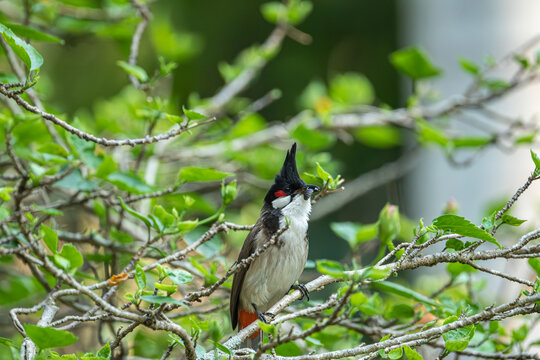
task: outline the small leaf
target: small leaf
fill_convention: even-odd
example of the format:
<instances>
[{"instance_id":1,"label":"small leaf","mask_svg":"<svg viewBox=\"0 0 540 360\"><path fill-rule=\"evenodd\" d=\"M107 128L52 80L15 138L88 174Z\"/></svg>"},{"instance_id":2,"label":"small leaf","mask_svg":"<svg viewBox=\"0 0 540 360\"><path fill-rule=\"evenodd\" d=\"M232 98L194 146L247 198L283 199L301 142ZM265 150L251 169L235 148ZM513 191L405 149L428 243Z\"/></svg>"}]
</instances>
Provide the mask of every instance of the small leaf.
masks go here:
<instances>
[{"instance_id":1,"label":"small leaf","mask_svg":"<svg viewBox=\"0 0 540 360\"><path fill-rule=\"evenodd\" d=\"M213 169L193 167L183 167L180 172L178 178L182 182L190 182L213 181L217 181L234 175L235 174L221 172Z\"/></svg>"},{"instance_id":2,"label":"small leaf","mask_svg":"<svg viewBox=\"0 0 540 360\"><path fill-rule=\"evenodd\" d=\"M436 307L440 307L440 304L430 298L415 291L410 288L393 282L387 281L383 281L379 282L374 282L370 284L370 287L384 292L396 294L404 297L409 299L413 299L420 302Z\"/></svg>"},{"instance_id":3,"label":"small leaf","mask_svg":"<svg viewBox=\"0 0 540 360\"><path fill-rule=\"evenodd\" d=\"M261 329L264 333L275 335L277 333L275 325L265 323L259 320L258 319L258 323Z\"/></svg>"},{"instance_id":4,"label":"small leaf","mask_svg":"<svg viewBox=\"0 0 540 360\"><path fill-rule=\"evenodd\" d=\"M184 221L178 222L177 229L182 232L186 232L193 229L197 227L198 223L199 223L198 220L188 220Z\"/></svg>"},{"instance_id":5,"label":"small leaf","mask_svg":"<svg viewBox=\"0 0 540 360\"><path fill-rule=\"evenodd\" d=\"M540 259L536 258L529 258L528 261L529 265L533 268L539 277L540 277Z\"/></svg>"},{"instance_id":6,"label":"small leaf","mask_svg":"<svg viewBox=\"0 0 540 360\"><path fill-rule=\"evenodd\" d=\"M371 104L374 99L374 92L373 87L367 78L361 74L353 73L347 73L338 75L331 80L329 88L329 97L337 103L349 106L358 105L364 105Z\"/></svg>"},{"instance_id":7,"label":"small leaf","mask_svg":"<svg viewBox=\"0 0 540 360\"><path fill-rule=\"evenodd\" d=\"M180 269L172 269L166 268L165 271L167 275L171 281L178 285L189 283L193 280L193 275L190 273L184 270Z\"/></svg>"},{"instance_id":8,"label":"small leaf","mask_svg":"<svg viewBox=\"0 0 540 360\"><path fill-rule=\"evenodd\" d=\"M223 345L216 341L210 340L212 344L214 344L215 347L230 356L232 355L232 351L224 345Z\"/></svg>"},{"instance_id":9,"label":"small leaf","mask_svg":"<svg viewBox=\"0 0 540 360\"><path fill-rule=\"evenodd\" d=\"M433 64L424 50L418 47L409 47L393 52L390 56L390 62L397 70L415 80L437 76L441 74L441 70Z\"/></svg>"},{"instance_id":10,"label":"small leaf","mask_svg":"<svg viewBox=\"0 0 540 360\"><path fill-rule=\"evenodd\" d=\"M109 359L111 355L111 351L110 346L108 341L96 354L96 356L100 357L100 356L105 358L108 359Z\"/></svg>"},{"instance_id":11,"label":"small leaf","mask_svg":"<svg viewBox=\"0 0 540 360\"><path fill-rule=\"evenodd\" d=\"M61 257L68 260L70 264L69 268L72 269L76 269L80 267L84 264L84 260L82 255L73 244L68 243L64 245L63 246L61 251L59 254Z\"/></svg>"},{"instance_id":12,"label":"small leaf","mask_svg":"<svg viewBox=\"0 0 540 360\"><path fill-rule=\"evenodd\" d=\"M23 62L30 71L33 71L38 69L42 66L43 62L43 57L36 51L34 47L27 43L17 36L15 34L11 29L0 23L0 33L3 37L6 42L11 48L14 52Z\"/></svg>"},{"instance_id":13,"label":"small leaf","mask_svg":"<svg viewBox=\"0 0 540 360\"><path fill-rule=\"evenodd\" d=\"M18 36L19 36L30 40L48 42L64 44L63 40L53 35L25 26L11 23L6 25Z\"/></svg>"},{"instance_id":14,"label":"small leaf","mask_svg":"<svg viewBox=\"0 0 540 360\"><path fill-rule=\"evenodd\" d=\"M470 341L473 337L475 332L475 325L469 325L464 327L452 330L442 335L445 342L445 348L449 351L460 351L465 350L468 346ZM444 321L444 325L454 322L458 320L457 316L451 316Z\"/></svg>"},{"instance_id":15,"label":"small leaf","mask_svg":"<svg viewBox=\"0 0 540 360\"><path fill-rule=\"evenodd\" d=\"M423 360L423 357L414 349L407 345L404 345L403 347L405 355L407 356L408 360Z\"/></svg>"},{"instance_id":16,"label":"small leaf","mask_svg":"<svg viewBox=\"0 0 540 360\"><path fill-rule=\"evenodd\" d=\"M477 64L470 60L464 57L460 57L459 59L459 63L462 68L466 71L473 75L478 75L480 72L480 68Z\"/></svg>"},{"instance_id":17,"label":"small leaf","mask_svg":"<svg viewBox=\"0 0 540 360\"><path fill-rule=\"evenodd\" d=\"M393 306L392 307L386 316L389 319L393 319L406 320L411 318L414 317L414 310L410 305L406 304L397 304Z\"/></svg>"},{"instance_id":18,"label":"small leaf","mask_svg":"<svg viewBox=\"0 0 540 360\"><path fill-rule=\"evenodd\" d=\"M111 183L115 185L118 189L126 191L135 194L141 194L150 192L154 190L151 186L142 181L137 175L116 171L107 175L106 180Z\"/></svg>"},{"instance_id":19,"label":"small leaf","mask_svg":"<svg viewBox=\"0 0 540 360\"><path fill-rule=\"evenodd\" d=\"M130 75L131 75L138 79L139 81L144 83L148 80L148 76L145 70L142 68L136 65L131 65L124 61L117 61L117 65L121 67L124 71Z\"/></svg>"},{"instance_id":20,"label":"small leaf","mask_svg":"<svg viewBox=\"0 0 540 360\"><path fill-rule=\"evenodd\" d=\"M141 296L142 300L150 303L159 304L174 304L182 306L187 307L183 302L167 296L157 295L145 295Z\"/></svg>"},{"instance_id":21,"label":"small leaf","mask_svg":"<svg viewBox=\"0 0 540 360\"><path fill-rule=\"evenodd\" d=\"M446 214L448 215L443 215L433 220L433 225L439 229L478 239L485 240L494 244L495 244L500 248L502 247L494 237L484 230L479 228L468 220L462 217L456 215Z\"/></svg>"},{"instance_id":22,"label":"small leaf","mask_svg":"<svg viewBox=\"0 0 540 360\"><path fill-rule=\"evenodd\" d=\"M322 274L331 276L332 277L341 277L344 275L344 271L341 265L338 263L334 261L328 260L317 260L316 263L317 270Z\"/></svg>"},{"instance_id":23,"label":"small leaf","mask_svg":"<svg viewBox=\"0 0 540 360\"><path fill-rule=\"evenodd\" d=\"M519 226L523 223L527 221L525 220L519 219L510 215L506 214L504 214L501 218L502 223L505 224L513 226Z\"/></svg>"},{"instance_id":24,"label":"small leaf","mask_svg":"<svg viewBox=\"0 0 540 360\"><path fill-rule=\"evenodd\" d=\"M145 223L148 228L151 228L153 224L151 220L147 217L143 215L131 208L126 204L125 203L122 198L119 197L120 204L122 208L130 214L137 218Z\"/></svg>"},{"instance_id":25,"label":"small leaf","mask_svg":"<svg viewBox=\"0 0 540 360\"><path fill-rule=\"evenodd\" d=\"M42 327L35 325L29 324L25 324L24 328L27 335L40 349L46 349L66 346L70 345L74 343L79 339L71 333L66 331L60 330L50 327Z\"/></svg>"},{"instance_id":26,"label":"small leaf","mask_svg":"<svg viewBox=\"0 0 540 360\"><path fill-rule=\"evenodd\" d=\"M187 109L184 107L182 107L184 114L188 120L198 120L207 118L207 116L203 114L196 112L192 110Z\"/></svg>"},{"instance_id":27,"label":"small leaf","mask_svg":"<svg viewBox=\"0 0 540 360\"><path fill-rule=\"evenodd\" d=\"M362 274L363 279L368 279L374 281L383 279L388 277L392 269L389 267L382 268L376 267L367 267Z\"/></svg>"},{"instance_id":28,"label":"small leaf","mask_svg":"<svg viewBox=\"0 0 540 360\"><path fill-rule=\"evenodd\" d=\"M273 23L284 22L287 17L287 7L283 4L279 2L265 2L261 7L261 12L266 21Z\"/></svg>"},{"instance_id":29,"label":"small leaf","mask_svg":"<svg viewBox=\"0 0 540 360\"><path fill-rule=\"evenodd\" d=\"M138 264L136 265L135 274L135 280L139 289L141 290L146 288L147 281L146 279L146 275L140 264Z\"/></svg>"},{"instance_id":30,"label":"small leaf","mask_svg":"<svg viewBox=\"0 0 540 360\"><path fill-rule=\"evenodd\" d=\"M326 183L331 181L333 180L332 176L328 172L323 169L321 165L317 162L316 164L317 168L317 176Z\"/></svg>"},{"instance_id":31,"label":"small leaf","mask_svg":"<svg viewBox=\"0 0 540 360\"><path fill-rule=\"evenodd\" d=\"M456 277L462 273L472 273L477 271L475 268L467 264L457 263L448 263L447 265L447 269L450 274L454 277Z\"/></svg>"},{"instance_id":32,"label":"small leaf","mask_svg":"<svg viewBox=\"0 0 540 360\"><path fill-rule=\"evenodd\" d=\"M43 231L44 235L43 239L46 245L53 254L56 254L58 249L58 236L54 230L47 226L43 224L41 224L41 230Z\"/></svg>"},{"instance_id":33,"label":"small leaf","mask_svg":"<svg viewBox=\"0 0 540 360\"><path fill-rule=\"evenodd\" d=\"M177 285L171 285L163 284L156 282L155 281L154 286L158 289L164 291L169 295L177 291L178 288Z\"/></svg>"},{"instance_id":34,"label":"small leaf","mask_svg":"<svg viewBox=\"0 0 540 360\"><path fill-rule=\"evenodd\" d=\"M540 176L540 158L532 149L530 150L532 159L535 165L535 169L533 172L533 176L536 177Z\"/></svg>"},{"instance_id":35,"label":"small leaf","mask_svg":"<svg viewBox=\"0 0 540 360\"><path fill-rule=\"evenodd\" d=\"M158 220L159 219L164 226L167 227L171 226L174 222L175 220L175 216L169 213L160 205L156 205L154 208L154 213Z\"/></svg>"}]
</instances>

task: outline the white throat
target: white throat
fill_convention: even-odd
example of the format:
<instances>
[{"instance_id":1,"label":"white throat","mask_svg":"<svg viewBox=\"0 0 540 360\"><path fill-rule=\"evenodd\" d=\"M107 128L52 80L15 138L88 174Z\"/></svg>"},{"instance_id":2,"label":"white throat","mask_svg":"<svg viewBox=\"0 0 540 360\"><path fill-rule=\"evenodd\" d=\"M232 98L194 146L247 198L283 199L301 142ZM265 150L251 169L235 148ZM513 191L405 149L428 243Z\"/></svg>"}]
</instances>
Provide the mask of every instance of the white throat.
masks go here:
<instances>
[{"instance_id":1,"label":"white throat","mask_svg":"<svg viewBox=\"0 0 540 360\"><path fill-rule=\"evenodd\" d=\"M311 197L305 200L303 194L298 194L288 204L281 208L282 217L280 220L280 228L284 228L289 223L290 229L286 232L290 232L303 239L305 238L307 232L309 216L311 211Z\"/></svg>"}]
</instances>

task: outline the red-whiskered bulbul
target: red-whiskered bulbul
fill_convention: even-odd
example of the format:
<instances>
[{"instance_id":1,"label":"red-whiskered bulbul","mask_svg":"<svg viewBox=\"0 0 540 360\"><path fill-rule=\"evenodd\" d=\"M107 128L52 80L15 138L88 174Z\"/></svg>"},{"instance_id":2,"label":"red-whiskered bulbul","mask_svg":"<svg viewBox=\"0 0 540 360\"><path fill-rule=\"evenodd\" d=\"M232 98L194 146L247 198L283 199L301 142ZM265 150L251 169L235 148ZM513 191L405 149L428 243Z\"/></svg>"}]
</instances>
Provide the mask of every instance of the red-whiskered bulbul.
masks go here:
<instances>
[{"instance_id":1,"label":"red-whiskered bulbul","mask_svg":"<svg viewBox=\"0 0 540 360\"><path fill-rule=\"evenodd\" d=\"M307 236L308 222L311 209L311 195L320 189L314 185L307 185L300 177L297 170L295 157L297 144L293 144L292 148L288 151L281 171L275 177L274 183L264 198L264 203L258 220L246 238L237 261L237 263L248 257L269 240L277 232L289 224L289 228L280 237L276 245L272 246L259 256L248 266L239 270L234 276L230 300L231 323L234 330L239 322L241 329L246 327L258 319L266 323L265 315L272 315L265 312L284 296L291 288L299 290L309 299L308 292L304 285L296 284L306 264L308 252L308 240ZM260 331L250 336L255 340L258 336Z\"/></svg>"}]
</instances>

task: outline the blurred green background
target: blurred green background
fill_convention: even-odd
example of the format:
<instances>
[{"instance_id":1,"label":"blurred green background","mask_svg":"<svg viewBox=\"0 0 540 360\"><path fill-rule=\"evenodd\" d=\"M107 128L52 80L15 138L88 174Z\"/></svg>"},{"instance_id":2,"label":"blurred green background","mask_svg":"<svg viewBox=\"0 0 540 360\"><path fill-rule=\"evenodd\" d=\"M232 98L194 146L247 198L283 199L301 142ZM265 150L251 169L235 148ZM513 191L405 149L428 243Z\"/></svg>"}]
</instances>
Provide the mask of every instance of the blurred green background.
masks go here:
<instances>
[{"instance_id":1,"label":"blurred green background","mask_svg":"<svg viewBox=\"0 0 540 360\"><path fill-rule=\"evenodd\" d=\"M298 28L312 37L311 44L303 45L289 38L285 40L279 55L272 59L252 85L241 95L253 99L260 98L272 89L279 89L283 93L280 99L260 112L267 121L285 121L302 110L297 99L312 80L327 82L336 74L348 72L363 73L373 85L376 94L375 105L400 106L398 74L388 60L389 54L397 48L396 1L362 2L349 0L327 1L314 1L312 12ZM179 107L189 103L189 98L195 93L202 98L211 96L224 82L218 69L220 62L231 63L242 50L264 41L273 28L261 15L261 1L162 1L153 2L151 9L154 17L141 42L138 64L149 71L158 66L156 53L166 56L168 60L180 63L169 81L171 102ZM64 45L38 44L37 48L45 57L40 86L48 101L69 116L77 116L87 111L94 112L103 107L102 103L117 94L129 84L126 74L117 67L116 61L128 59L131 37L138 19L127 18L117 22L112 21L88 23L88 28L76 28L64 19L58 25L81 35L70 34ZM350 251L346 243L331 231L328 223L336 221L374 222L386 201L401 205L400 182L391 182L369 193L325 218L312 223L310 258L342 258ZM356 142L349 145L338 142L329 150L342 164L340 171L344 178L350 180L399 156L400 148L379 149L368 147ZM100 5L100 1L96 1L96 10ZM96 34L89 34L90 29Z\"/></svg>"}]
</instances>

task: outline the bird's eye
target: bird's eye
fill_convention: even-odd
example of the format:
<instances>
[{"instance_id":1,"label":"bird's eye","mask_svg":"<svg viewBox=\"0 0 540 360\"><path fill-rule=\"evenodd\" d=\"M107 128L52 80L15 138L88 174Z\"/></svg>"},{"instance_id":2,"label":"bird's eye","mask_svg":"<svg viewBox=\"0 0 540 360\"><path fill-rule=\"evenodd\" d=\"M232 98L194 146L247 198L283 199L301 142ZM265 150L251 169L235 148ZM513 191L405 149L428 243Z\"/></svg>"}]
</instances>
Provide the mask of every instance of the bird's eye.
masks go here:
<instances>
[{"instance_id":1,"label":"bird's eye","mask_svg":"<svg viewBox=\"0 0 540 360\"><path fill-rule=\"evenodd\" d=\"M276 198L282 197L286 196L286 194L283 190L279 190L274 193L274 194Z\"/></svg>"}]
</instances>

